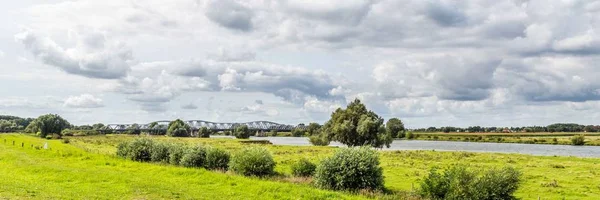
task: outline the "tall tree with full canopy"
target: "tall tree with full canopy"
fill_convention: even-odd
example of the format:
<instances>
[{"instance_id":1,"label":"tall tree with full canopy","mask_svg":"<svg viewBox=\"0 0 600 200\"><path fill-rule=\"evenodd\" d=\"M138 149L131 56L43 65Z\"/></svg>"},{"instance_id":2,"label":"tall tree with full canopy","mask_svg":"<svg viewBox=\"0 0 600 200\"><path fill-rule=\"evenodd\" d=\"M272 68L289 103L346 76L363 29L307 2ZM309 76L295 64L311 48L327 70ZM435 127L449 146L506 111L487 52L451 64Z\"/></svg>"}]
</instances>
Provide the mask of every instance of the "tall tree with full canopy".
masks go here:
<instances>
[{"instance_id":1,"label":"tall tree with full canopy","mask_svg":"<svg viewBox=\"0 0 600 200\"><path fill-rule=\"evenodd\" d=\"M190 135L191 131L191 127L180 119L176 119L175 121L170 122L167 131L167 135L173 137L186 137Z\"/></svg>"},{"instance_id":2,"label":"tall tree with full canopy","mask_svg":"<svg viewBox=\"0 0 600 200\"><path fill-rule=\"evenodd\" d=\"M390 134L386 133L385 127L383 125L383 119L372 111L368 110L364 104L358 99L356 99L348 105L346 109L339 108L331 114L331 119L322 126L324 131L332 141L337 141L352 147L353 146L370 146L380 148L384 146L389 147L393 139Z\"/></svg>"},{"instance_id":3,"label":"tall tree with full canopy","mask_svg":"<svg viewBox=\"0 0 600 200\"><path fill-rule=\"evenodd\" d=\"M62 130L66 129L66 128L70 127L70 123L66 120L56 114L48 114L40 116L29 125L34 124L36 131L37 131L41 132L39 136L43 138L47 136L49 134L61 134Z\"/></svg>"},{"instance_id":4,"label":"tall tree with full canopy","mask_svg":"<svg viewBox=\"0 0 600 200\"><path fill-rule=\"evenodd\" d=\"M386 131L390 134L392 138L400 138L404 137L403 131L405 130L404 126L401 120L397 118L390 118L386 123Z\"/></svg>"}]
</instances>

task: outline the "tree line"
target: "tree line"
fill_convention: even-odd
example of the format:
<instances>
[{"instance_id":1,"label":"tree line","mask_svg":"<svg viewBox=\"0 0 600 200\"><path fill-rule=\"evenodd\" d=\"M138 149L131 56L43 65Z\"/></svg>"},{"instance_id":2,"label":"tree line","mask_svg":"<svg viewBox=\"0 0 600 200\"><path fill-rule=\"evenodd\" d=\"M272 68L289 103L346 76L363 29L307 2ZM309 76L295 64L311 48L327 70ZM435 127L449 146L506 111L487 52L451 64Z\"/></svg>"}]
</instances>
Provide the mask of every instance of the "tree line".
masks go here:
<instances>
[{"instance_id":1,"label":"tree line","mask_svg":"<svg viewBox=\"0 0 600 200\"><path fill-rule=\"evenodd\" d=\"M433 127L423 128L411 129L411 131L416 132L443 132L447 133L452 132L469 132L473 133L482 132L498 133L507 132L600 132L600 125L584 125L572 123L557 123L546 126L534 126L512 127L490 127L474 126L470 126L466 128L447 126L449 127Z\"/></svg>"}]
</instances>

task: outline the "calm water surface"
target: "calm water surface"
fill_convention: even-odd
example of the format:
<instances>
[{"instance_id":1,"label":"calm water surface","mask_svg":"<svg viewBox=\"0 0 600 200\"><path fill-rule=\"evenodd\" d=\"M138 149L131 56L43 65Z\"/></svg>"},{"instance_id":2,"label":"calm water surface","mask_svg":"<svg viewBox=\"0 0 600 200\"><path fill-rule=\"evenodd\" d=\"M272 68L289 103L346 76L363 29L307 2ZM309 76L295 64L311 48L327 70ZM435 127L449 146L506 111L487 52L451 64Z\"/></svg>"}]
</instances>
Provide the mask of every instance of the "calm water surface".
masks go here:
<instances>
[{"instance_id":1,"label":"calm water surface","mask_svg":"<svg viewBox=\"0 0 600 200\"><path fill-rule=\"evenodd\" d=\"M384 148L384 150L427 150L450 151L486 152L505 153L513 153L537 155L550 156L565 156L588 157L600 157L600 146L581 146L559 145L525 144L503 143L490 143L468 142L442 141L403 140L396 140L392 143L390 148ZM303 137L251 137L252 140L268 140L277 145L311 146L307 138ZM333 141L329 146L343 146L345 145ZM234 138L230 136L210 136L217 138L224 138L222 137Z\"/></svg>"}]
</instances>

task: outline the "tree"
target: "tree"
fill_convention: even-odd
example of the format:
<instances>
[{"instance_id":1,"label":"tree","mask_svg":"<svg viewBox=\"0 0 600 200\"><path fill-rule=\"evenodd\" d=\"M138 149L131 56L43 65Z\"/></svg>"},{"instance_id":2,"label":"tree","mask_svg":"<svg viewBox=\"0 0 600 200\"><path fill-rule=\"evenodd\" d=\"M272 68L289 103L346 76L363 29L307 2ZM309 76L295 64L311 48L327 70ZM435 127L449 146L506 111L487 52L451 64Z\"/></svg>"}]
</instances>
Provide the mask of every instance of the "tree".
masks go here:
<instances>
[{"instance_id":1,"label":"tree","mask_svg":"<svg viewBox=\"0 0 600 200\"><path fill-rule=\"evenodd\" d=\"M317 123L310 123L306 129L306 132L311 136L317 134L318 134L319 130L321 127L322 126Z\"/></svg>"},{"instance_id":2,"label":"tree","mask_svg":"<svg viewBox=\"0 0 600 200\"><path fill-rule=\"evenodd\" d=\"M304 135L305 133L305 131L303 129L299 128L294 128L291 132L293 137L300 137Z\"/></svg>"},{"instance_id":3,"label":"tree","mask_svg":"<svg viewBox=\"0 0 600 200\"><path fill-rule=\"evenodd\" d=\"M191 131L191 130L190 126L181 120L180 119L176 119L175 121L170 122L167 131L167 135L173 137L186 137L190 135Z\"/></svg>"},{"instance_id":4,"label":"tree","mask_svg":"<svg viewBox=\"0 0 600 200\"><path fill-rule=\"evenodd\" d=\"M331 119L323 126L324 133L327 133L329 138L333 141L337 141L350 146L363 146L368 145L373 147L380 148L384 145L388 147L392 141L391 135L387 134L383 125L383 119L372 111L366 109L366 107L360 100L356 99L349 104L346 109L339 108L331 115Z\"/></svg>"},{"instance_id":5,"label":"tree","mask_svg":"<svg viewBox=\"0 0 600 200\"><path fill-rule=\"evenodd\" d=\"M198 131L198 137L207 138L209 138L211 133L211 130L206 127L201 127Z\"/></svg>"},{"instance_id":6,"label":"tree","mask_svg":"<svg viewBox=\"0 0 600 200\"><path fill-rule=\"evenodd\" d=\"M38 118L34 120L31 124L35 124L35 129L40 132L40 137L44 138L49 134L57 134L61 135L62 130L66 129L70 126L69 122L64 119L58 115L56 114L48 114L40 116Z\"/></svg>"},{"instance_id":7,"label":"tree","mask_svg":"<svg viewBox=\"0 0 600 200\"><path fill-rule=\"evenodd\" d=\"M126 128L127 135L128 134L136 134L136 135L141 133L140 128L141 127L137 124L135 123Z\"/></svg>"},{"instance_id":8,"label":"tree","mask_svg":"<svg viewBox=\"0 0 600 200\"><path fill-rule=\"evenodd\" d=\"M403 124L401 120L397 118L392 118L388 120L386 124L386 132L390 134L392 138L403 138L404 136L403 132L404 132L405 129Z\"/></svg>"},{"instance_id":9,"label":"tree","mask_svg":"<svg viewBox=\"0 0 600 200\"><path fill-rule=\"evenodd\" d=\"M17 129L18 127L17 123L14 122L14 120L8 120L0 119L0 132L11 132Z\"/></svg>"},{"instance_id":10,"label":"tree","mask_svg":"<svg viewBox=\"0 0 600 200\"><path fill-rule=\"evenodd\" d=\"M105 126L105 125L101 123L97 123L92 125L93 130L100 130L104 128Z\"/></svg>"},{"instance_id":11,"label":"tree","mask_svg":"<svg viewBox=\"0 0 600 200\"><path fill-rule=\"evenodd\" d=\"M248 139L250 136L250 131L247 125L242 125L237 127L236 127L234 131L234 136L239 139Z\"/></svg>"}]
</instances>

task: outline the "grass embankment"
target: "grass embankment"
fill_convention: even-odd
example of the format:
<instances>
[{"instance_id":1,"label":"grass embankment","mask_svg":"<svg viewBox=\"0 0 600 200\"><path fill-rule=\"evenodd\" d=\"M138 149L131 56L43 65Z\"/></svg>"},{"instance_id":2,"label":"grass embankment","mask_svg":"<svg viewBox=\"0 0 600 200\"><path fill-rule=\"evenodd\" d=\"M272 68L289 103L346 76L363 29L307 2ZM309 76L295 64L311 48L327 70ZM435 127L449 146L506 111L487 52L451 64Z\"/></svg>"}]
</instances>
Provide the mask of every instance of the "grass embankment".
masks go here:
<instances>
[{"instance_id":1,"label":"grass embankment","mask_svg":"<svg viewBox=\"0 0 600 200\"><path fill-rule=\"evenodd\" d=\"M577 135L585 135L585 145L594 146L600 146L600 133L586 133L582 132L578 133L574 132L536 133L449 133L435 132L433 133L413 133L416 140L452 141L475 142L513 143L534 144L549 144L572 145L571 138Z\"/></svg>"},{"instance_id":2,"label":"grass embankment","mask_svg":"<svg viewBox=\"0 0 600 200\"><path fill-rule=\"evenodd\" d=\"M301 181L297 184L289 184L295 179L275 178L268 180L261 180L199 169L190 169L147 163L135 163L114 157L117 143L133 139L137 136L110 135L106 136L72 137L70 145L64 145L55 140L50 143L56 148L63 148L76 152L64 159L56 149L48 151L2 145L0 177L12 176L13 170L24 176L23 180L0 180L0 196L16 197L28 197L25 190L38 191L38 197L72 197L127 198L173 198L178 196L185 198L262 198L363 198L364 196L315 189L306 181ZM485 168L505 166L513 166L523 172L523 181L515 196L525 199L600 199L600 163L600 159L567 157L549 157L511 154L420 151L383 151L380 155L385 178L385 187L401 197L419 187L419 182L433 166L444 167L459 163L467 164L475 168ZM289 176L291 172L290 165L299 158L306 158L316 163L334 152L336 147L310 147L262 145L272 152L277 163L276 172ZM235 139L224 139L172 138L157 136L156 140L192 144L203 144L223 148L233 152L251 144L243 144ZM9 137L19 140L41 143L45 141L27 136L4 135L0 139ZM5 149L13 152L5 154ZM43 178L47 176L55 177L49 179ZM10 154L8 161L4 160Z\"/></svg>"},{"instance_id":3,"label":"grass embankment","mask_svg":"<svg viewBox=\"0 0 600 200\"><path fill-rule=\"evenodd\" d=\"M109 155L91 153L75 146L61 143L61 140L44 140L24 135L11 135L1 134L0 139L0 183L0 198L17 199L25 198L48 199L173 199L177 198L188 199L296 199L300 198L313 199L345 199L362 198L344 193L321 190L305 185L278 182L249 178L201 169L195 169L129 161ZM87 146L100 147L97 151L114 150L112 146L96 143ZM47 141L51 149L35 149L43 146ZM25 147L20 147L23 142ZM15 141L14 147L11 141Z\"/></svg>"}]
</instances>

